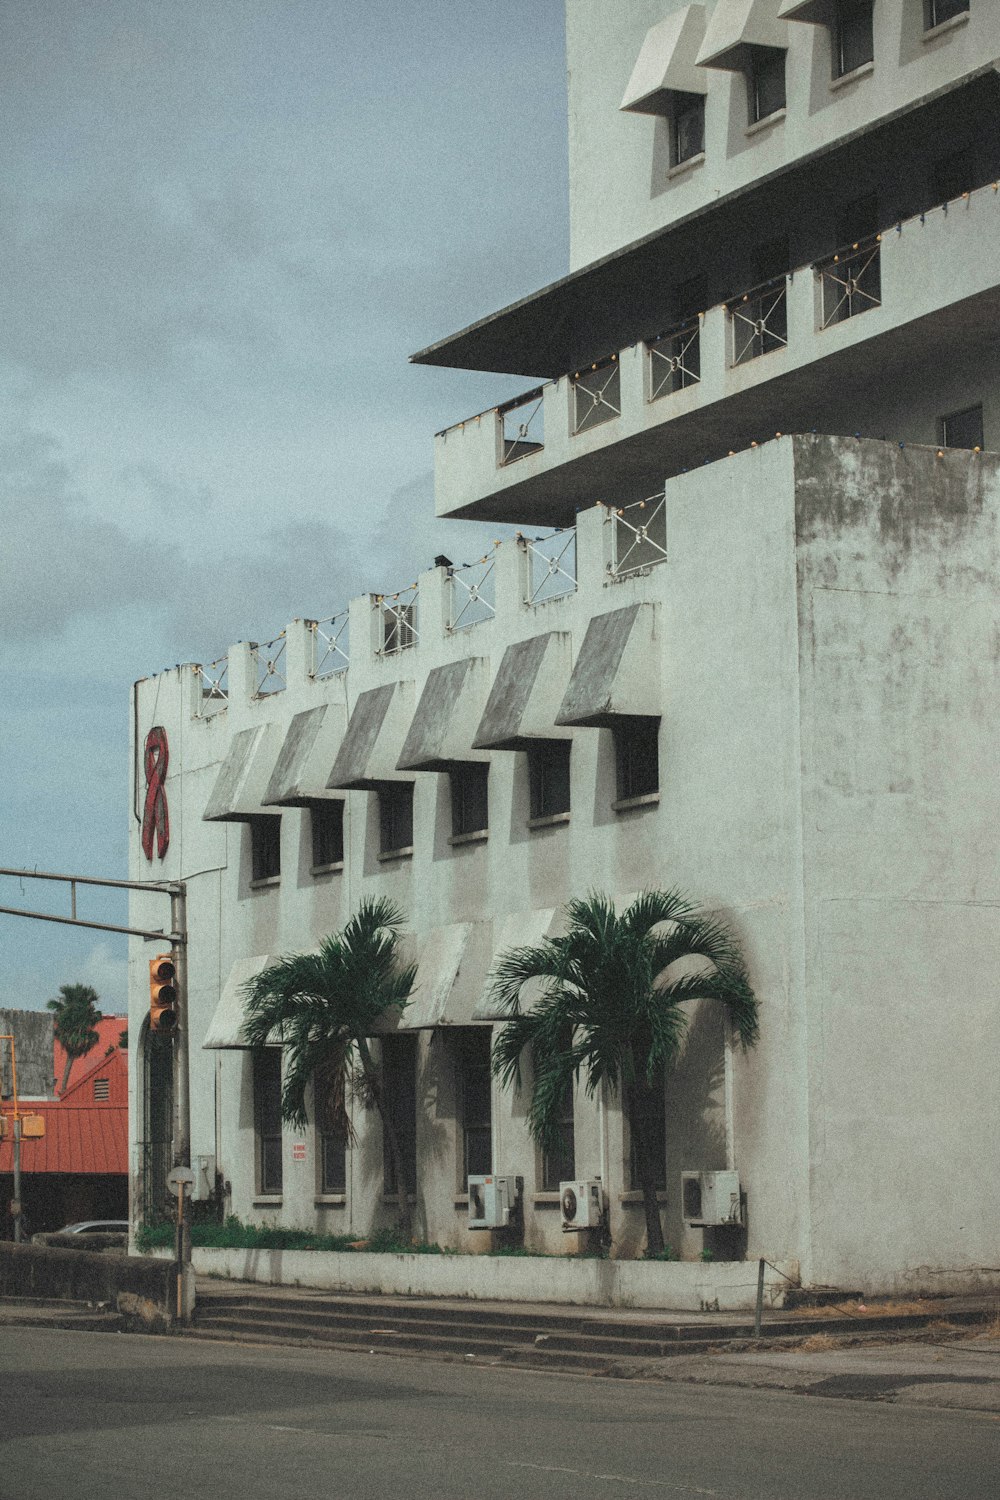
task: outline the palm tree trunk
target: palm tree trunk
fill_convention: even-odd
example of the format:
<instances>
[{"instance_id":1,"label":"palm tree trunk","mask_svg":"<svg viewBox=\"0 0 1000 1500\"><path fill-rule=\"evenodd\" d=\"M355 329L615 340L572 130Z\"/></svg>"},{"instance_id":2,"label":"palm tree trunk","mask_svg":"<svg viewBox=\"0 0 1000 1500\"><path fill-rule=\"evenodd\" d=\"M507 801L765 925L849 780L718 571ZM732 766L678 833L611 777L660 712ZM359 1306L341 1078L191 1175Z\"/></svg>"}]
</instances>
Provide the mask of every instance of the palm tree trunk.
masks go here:
<instances>
[{"instance_id":1,"label":"palm tree trunk","mask_svg":"<svg viewBox=\"0 0 1000 1500\"><path fill-rule=\"evenodd\" d=\"M66 1048L66 1062L63 1076L61 1086L59 1091L60 1095L65 1093L68 1083L71 1070L77 1055Z\"/></svg>"},{"instance_id":2,"label":"palm tree trunk","mask_svg":"<svg viewBox=\"0 0 1000 1500\"><path fill-rule=\"evenodd\" d=\"M665 1247L658 1201L656 1194L656 1167L651 1144L648 1140L644 1128L644 1113L641 1107L642 1093L650 1093L648 1087L636 1083L629 1087L626 1094L626 1106L643 1201L647 1235L647 1256L660 1255Z\"/></svg>"},{"instance_id":3,"label":"palm tree trunk","mask_svg":"<svg viewBox=\"0 0 1000 1500\"><path fill-rule=\"evenodd\" d=\"M380 1070L373 1059L365 1039L359 1037L358 1046L360 1060L374 1101L382 1123L385 1141L389 1152L397 1187L398 1205L398 1222L401 1236L407 1245L413 1241L412 1213L401 1147L398 1134L385 1102Z\"/></svg>"}]
</instances>

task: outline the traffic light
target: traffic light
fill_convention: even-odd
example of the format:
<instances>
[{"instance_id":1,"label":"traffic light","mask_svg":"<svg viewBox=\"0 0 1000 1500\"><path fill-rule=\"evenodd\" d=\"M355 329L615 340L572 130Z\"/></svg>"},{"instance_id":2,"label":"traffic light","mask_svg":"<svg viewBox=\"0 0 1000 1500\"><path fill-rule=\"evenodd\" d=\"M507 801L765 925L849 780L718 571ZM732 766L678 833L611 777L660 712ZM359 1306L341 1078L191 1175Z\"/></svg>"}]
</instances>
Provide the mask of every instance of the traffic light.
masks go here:
<instances>
[{"instance_id":1,"label":"traffic light","mask_svg":"<svg viewBox=\"0 0 1000 1500\"><path fill-rule=\"evenodd\" d=\"M150 1030L163 1034L174 1033L177 1025L177 990L175 984L175 966L171 954L161 954L149 961L150 979Z\"/></svg>"}]
</instances>

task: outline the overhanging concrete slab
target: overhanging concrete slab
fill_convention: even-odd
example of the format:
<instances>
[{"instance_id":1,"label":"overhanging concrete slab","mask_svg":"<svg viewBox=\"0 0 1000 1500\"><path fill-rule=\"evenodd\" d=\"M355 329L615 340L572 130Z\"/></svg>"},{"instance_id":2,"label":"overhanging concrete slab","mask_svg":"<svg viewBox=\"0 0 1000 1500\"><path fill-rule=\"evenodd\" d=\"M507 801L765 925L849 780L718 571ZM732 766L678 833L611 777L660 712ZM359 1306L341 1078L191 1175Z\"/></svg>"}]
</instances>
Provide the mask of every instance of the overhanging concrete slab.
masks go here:
<instances>
[{"instance_id":1,"label":"overhanging concrete slab","mask_svg":"<svg viewBox=\"0 0 1000 1500\"><path fill-rule=\"evenodd\" d=\"M428 674L397 765L399 771L442 771L457 763L472 761L488 762L489 754L472 749L473 740L484 711L490 688L490 663L486 657L466 657L434 669Z\"/></svg>"},{"instance_id":2,"label":"overhanging concrete slab","mask_svg":"<svg viewBox=\"0 0 1000 1500\"><path fill-rule=\"evenodd\" d=\"M662 713L655 605L638 603L591 618L568 687L555 720L557 725L603 727L613 724L616 718L642 716L659 717Z\"/></svg>"},{"instance_id":3,"label":"overhanging concrete slab","mask_svg":"<svg viewBox=\"0 0 1000 1500\"><path fill-rule=\"evenodd\" d=\"M328 788L371 790L386 782L413 779L399 774L397 764L412 717L414 690L413 680L404 680L369 689L359 695L334 765L326 784Z\"/></svg>"},{"instance_id":4,"label":"overhanging concrete slab","mask_svg":"<svg viewBox=\"0 0 1000 1500\"><path fill-rule=\"evenodd\" d=\"M572 738L571 731L555 724L554 707L561 700L571 671L571 638L567 632L549 632L512 645L506 649L472 745L478 749L519 750L539 741Z\"/></svg>"},{"instance_id":5,"label":"overhanging concrete slab","mask_svg":"<svg viewBox=\"0 0 1000 1500\"><path fill-rule=\"evenodd\" d=\"M278 758L282 739L280 728L274 724L262 724L239 732L233 736L229 749L219 771L203 815L204 821L228 821L245 822L264 815L277 815L264 805L264 798Z\"/></svg>"}]
</instances>

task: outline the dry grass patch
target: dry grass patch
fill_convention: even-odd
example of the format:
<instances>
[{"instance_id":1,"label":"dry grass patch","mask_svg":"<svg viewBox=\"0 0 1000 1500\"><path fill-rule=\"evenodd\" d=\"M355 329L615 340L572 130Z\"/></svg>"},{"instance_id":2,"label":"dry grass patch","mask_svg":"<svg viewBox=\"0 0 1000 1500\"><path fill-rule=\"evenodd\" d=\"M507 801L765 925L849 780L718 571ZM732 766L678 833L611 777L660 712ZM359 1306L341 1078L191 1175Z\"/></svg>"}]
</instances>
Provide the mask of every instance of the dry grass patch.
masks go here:
<instances>
[{"instance_id":1,"label":"dry grass patch","mask_svg":"<svg viewBox=\"0 0 1000 1500\"><path fill-rule=\"evenodd\" d=\"M834 1350L841 1346L842 1341L827 1333L815 1333L804 1340L799 1347L804 1352L824 1352Z\"/></svg>"}]
</instances>

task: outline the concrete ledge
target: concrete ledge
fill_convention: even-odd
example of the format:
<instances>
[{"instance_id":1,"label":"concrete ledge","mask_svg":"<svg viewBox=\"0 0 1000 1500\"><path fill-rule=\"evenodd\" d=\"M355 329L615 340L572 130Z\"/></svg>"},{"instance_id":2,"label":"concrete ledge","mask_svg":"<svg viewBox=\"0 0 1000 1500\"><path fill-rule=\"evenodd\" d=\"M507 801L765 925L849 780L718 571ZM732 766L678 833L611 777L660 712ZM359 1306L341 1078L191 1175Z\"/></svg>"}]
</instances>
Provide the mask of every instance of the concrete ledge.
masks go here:
<instances>
[{"instance_id":1,"label":"concrete ledge","mask_svg":"<svg viewBox=\"0 0 1000 1500\"><path fill-rule=\"evenodd\" d=\"M196 1275L275 1285L298 1286L337 1292L563 1304L587 1306L698 1311L749 1311L755 1305L757 1282L757 1262L721 1263L578 1260L565 1257L513 1257L272 1250L195 1249L191 1254ZM781 1307L789 1280L797 1281L797 1266L783 1263L784 1275L767 1267L764 1304L769 1307Z\"/></svg>"},{"instance_id":2,"label":"concrete ledge","mask_svg":"<svg viewBox=\"0 0 1000 1500\"><path fill-rule=\"evenodd\" d=\"M128 1326L163 1330L172 1323L171 1307L176 1288L172 1261L151 1257L141 1257L0 1241L0 1297L81 1303L102 1304L122 1314Z\"/></svg>"}]
</instances>

